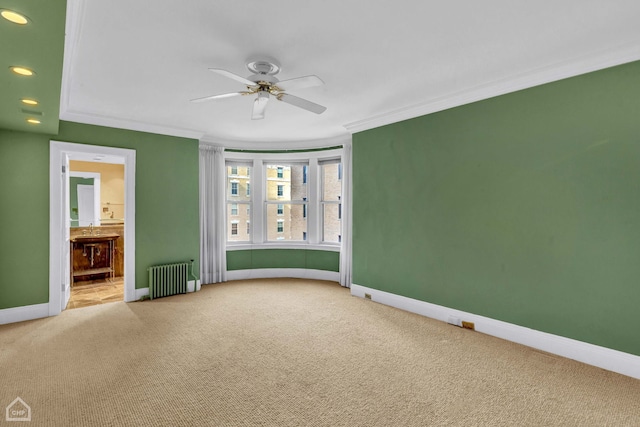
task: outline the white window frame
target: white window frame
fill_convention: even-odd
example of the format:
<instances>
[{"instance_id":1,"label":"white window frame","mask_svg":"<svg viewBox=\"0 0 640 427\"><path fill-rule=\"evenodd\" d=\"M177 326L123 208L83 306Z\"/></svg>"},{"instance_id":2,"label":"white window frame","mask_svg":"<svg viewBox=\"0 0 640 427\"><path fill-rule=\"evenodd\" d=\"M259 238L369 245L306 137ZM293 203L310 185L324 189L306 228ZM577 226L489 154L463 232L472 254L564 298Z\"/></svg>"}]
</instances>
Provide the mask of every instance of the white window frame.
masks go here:
<instances>
[{"instance_id":1,"label":"white window frame","mask_svg":"<svg viewBox=\"0 0 640 427\"><path fill-rule=\"evenodd\" d=\"M342 222L342 191L337 200L324 200L324 181L322 175L322 166L330 164L339 164L338 181L342 182L341 174L342 160L340 157L335 159L327 159L319 162L319 167L320 191L320 210L321 234L322 242L328 244L341 244L340 237L338 242L324 242L324 210L326 205L336 205L338 208L338 219Z\"/></svg>"},{"instance_id":2,"label":"white window frame","mask_svg":"<svg viewBox=\"0 0 640 427\"><path fill-rule=\"evenodd\" d=\"M308 197L306 197L301 200L282 200L286 197L285 184L280 184L277 182L284 182L284 169L293 166L308 166L308 161L292 160L282 161L278 161L265 161L263 173L265 174L265 194L266 192L266 183L269 181L275 181L277 186L275 199L264 200L265 210L267 205L276 205L276 215L280 216L277 212L277 206L282 205L289 205L291 207L295 205L299 205L308 206ZM283 174L282 178L276 173L276 178L266 178L267 172L270 168L278 171L282 170ZM304 242L304 238L300 240L288 240L287 243L291 243ZM275 240L283 240L284 236L277 236ZM268 240L268 232L266 243L272 243L274 240ZM280 195L278 191L282 186L282 195ZM290 194L293 190L292 187L288 188ZM307 191L306 184L303 184ZM290 186L292 186L291 182L289 181ZM267 221L266 216L264 221Z\"/></svg>"},{"instance_id":3,"label":"white window frame","mask_svg":"<svg viewBox=\"0 0 640 427\"><path fill-rule=\"evenodd\" d=\"M240 178L243 176L238 174L238 168L243 167L253 168L253 162L241 161L242 162L230 161L225 158L225 181L228 180L229 184L237 184L237 194L232 194L231 185L225 184L225 198L224 202L226 207L225 212L225 229L229 228L226 237L228 246L235 243L246 244L250 243L250 240L242 240L234 241L229 239L230 236L240 236L240 226L237 224L237 234L231 234L232 223L238 224L238 218L240 211L244 205L250 211L252 207L252 200L250 196L248 200L241 199L240 185ZM234 205L238 207L235 214L231 214ZM229 168L236 168L236 174L232 174L233 170L229 171ZM247 175L250 176L250 168Z\"/></svg>"},{"instance_id":4,"label":"white window frame","mask_svg":"<svg viewBox=\"0 0 640 427\"><path fill-rule=\"evenodd\" d=\"M299 248L328 250L339 252L341 243L329 242L322 242L322 219L321 188L322 184L320 162L342 162L342 149L327 150L289 153L239 152L229 151L225 153L226 166L231 166L236 163L252 164L250 204L251 208L250 216L251 228L250 242L227 241L227 250L238 250L270 248L295 249ZM267 241L268 229L266 210L266 169L268 164L307 164L307 231L307 241ZM288 201L284 203L296 204L296 201ZM271 202L279 203L273 199Z\"/></svg>"}]
</instances>

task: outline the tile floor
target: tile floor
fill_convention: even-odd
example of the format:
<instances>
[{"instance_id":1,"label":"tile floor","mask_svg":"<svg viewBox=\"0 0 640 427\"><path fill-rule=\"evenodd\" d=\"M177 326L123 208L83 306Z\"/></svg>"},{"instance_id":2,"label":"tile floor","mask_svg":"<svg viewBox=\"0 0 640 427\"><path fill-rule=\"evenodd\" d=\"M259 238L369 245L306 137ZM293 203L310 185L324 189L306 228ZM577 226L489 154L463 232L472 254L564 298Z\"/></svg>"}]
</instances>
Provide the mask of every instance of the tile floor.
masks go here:
<instances>
[{"instance_id":1,"label":"tile floor","mask_svg":"<svg viewBox=\"0 0 640 427\"><path fill-rule=\"evenodd\" d=\"M112 302L123 301L124 297L124 281L123 277L116 277L97 280L75 282L71 289L71 295L68 303L66 309L78 308Z\"/></svg>"}]
</instances>

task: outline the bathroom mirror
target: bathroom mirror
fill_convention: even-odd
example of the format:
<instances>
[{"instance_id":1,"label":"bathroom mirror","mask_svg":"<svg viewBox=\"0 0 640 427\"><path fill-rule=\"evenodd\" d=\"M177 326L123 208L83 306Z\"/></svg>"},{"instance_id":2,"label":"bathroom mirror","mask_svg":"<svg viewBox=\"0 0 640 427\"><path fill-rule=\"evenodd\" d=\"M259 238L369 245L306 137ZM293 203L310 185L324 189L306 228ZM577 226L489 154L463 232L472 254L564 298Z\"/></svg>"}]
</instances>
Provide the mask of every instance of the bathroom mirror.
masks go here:
<instances>
[{"instance_id":1,"label":"bathroom mirror","mask_svg":"<svg viewBox=\"0 0 640 427\"><path fill-rule=\"evenodd\" d=\"M100 226L100 174L93 172L83 172L69 171L69 199L70 227L87 227L91 224L94 226Z\"/></svg>"}]
</instances>

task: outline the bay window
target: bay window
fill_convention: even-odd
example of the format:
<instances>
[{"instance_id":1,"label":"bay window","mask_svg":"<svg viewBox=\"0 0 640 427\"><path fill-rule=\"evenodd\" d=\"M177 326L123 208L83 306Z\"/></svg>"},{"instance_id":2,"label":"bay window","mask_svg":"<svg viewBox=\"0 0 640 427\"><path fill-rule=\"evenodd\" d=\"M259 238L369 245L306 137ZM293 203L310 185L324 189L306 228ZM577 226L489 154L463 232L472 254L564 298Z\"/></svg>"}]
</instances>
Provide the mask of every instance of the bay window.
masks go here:
<instances>
[{"instance_id":1,"label":"bay window","mask_svg":"<svg viewBox=\"0 0 640 427\"><path fill-rule=\"evenodd\" d=\"M242 248L249 244L253 247L257 245L321 247L338 251L341 238L342 187L341 149L288 153L230 152L225 153L227 167L227 226L230 231L227 235L228 244L227 249ZM246 230L233 225L232 220L247 223Z\"/></svg>"}]
</instances>

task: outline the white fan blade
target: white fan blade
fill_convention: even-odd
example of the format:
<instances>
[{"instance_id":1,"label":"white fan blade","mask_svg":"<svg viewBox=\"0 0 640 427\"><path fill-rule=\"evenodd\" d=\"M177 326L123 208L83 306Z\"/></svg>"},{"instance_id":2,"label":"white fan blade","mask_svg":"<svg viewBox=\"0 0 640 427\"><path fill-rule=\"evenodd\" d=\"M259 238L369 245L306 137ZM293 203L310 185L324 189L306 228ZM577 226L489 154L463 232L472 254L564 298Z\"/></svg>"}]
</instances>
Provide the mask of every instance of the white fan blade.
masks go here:
<instances>
[{"instance_id":1,"label":"white fan blade","mask_svg":"<svg viewBox=\"0 0 640 427\"><path fill-rule=\"evenodd\" d=\"M301 77L280 81L275 84L279 88L283 90L288 91L311 87L323 85L324 83L318 76L314 75L307 76Z\"/></svg>"},{"instance_id":2,"label":"white fan blade","mask_svg":"<svg viewBox=\"0 0 640 427\"><path fill-rule=\"evenodd\" d=\"M214 95L201 98L198 98L190 100L192 102L202 102L210 100L220 99L238 96L239 96L251 93L249 92L232 92L234 93L230 93L218 95Z\"/></svg>"},{"instance_id":3,"label":"white fan blade","mask_svg":"<svg viewBox=\"0 0 640 427\"><path fill-rule=\"evenodd\" d=\"M252 114L252 120L264 119L265 115L265 111L269 98L269 92L260 91L258 95L254 102Z\"/></svg>"},{"instance_id":4,"label":"white fan blade","mask_svg":"<svg viewBox=\"0 0 640 427\"><path fill-rule=\"evenodd\" d=\"M209 68L209 70L226 77L235 80L248 86L256 86L256 83L252 81L223 69Z\"/></svg>"},{"instance_id":5,"label":"white fan blade","mask_svg":"<svg viewBox=\"0 0 640 427\"><path fill-rule=\"evenodd\" d=\"M319 114L323 113L326 109L326 107L320 105L312 102L286 93L281 94L277 95L277 99L281 101L285 102L303 109Z\"/></svg>"}]
</instances>

